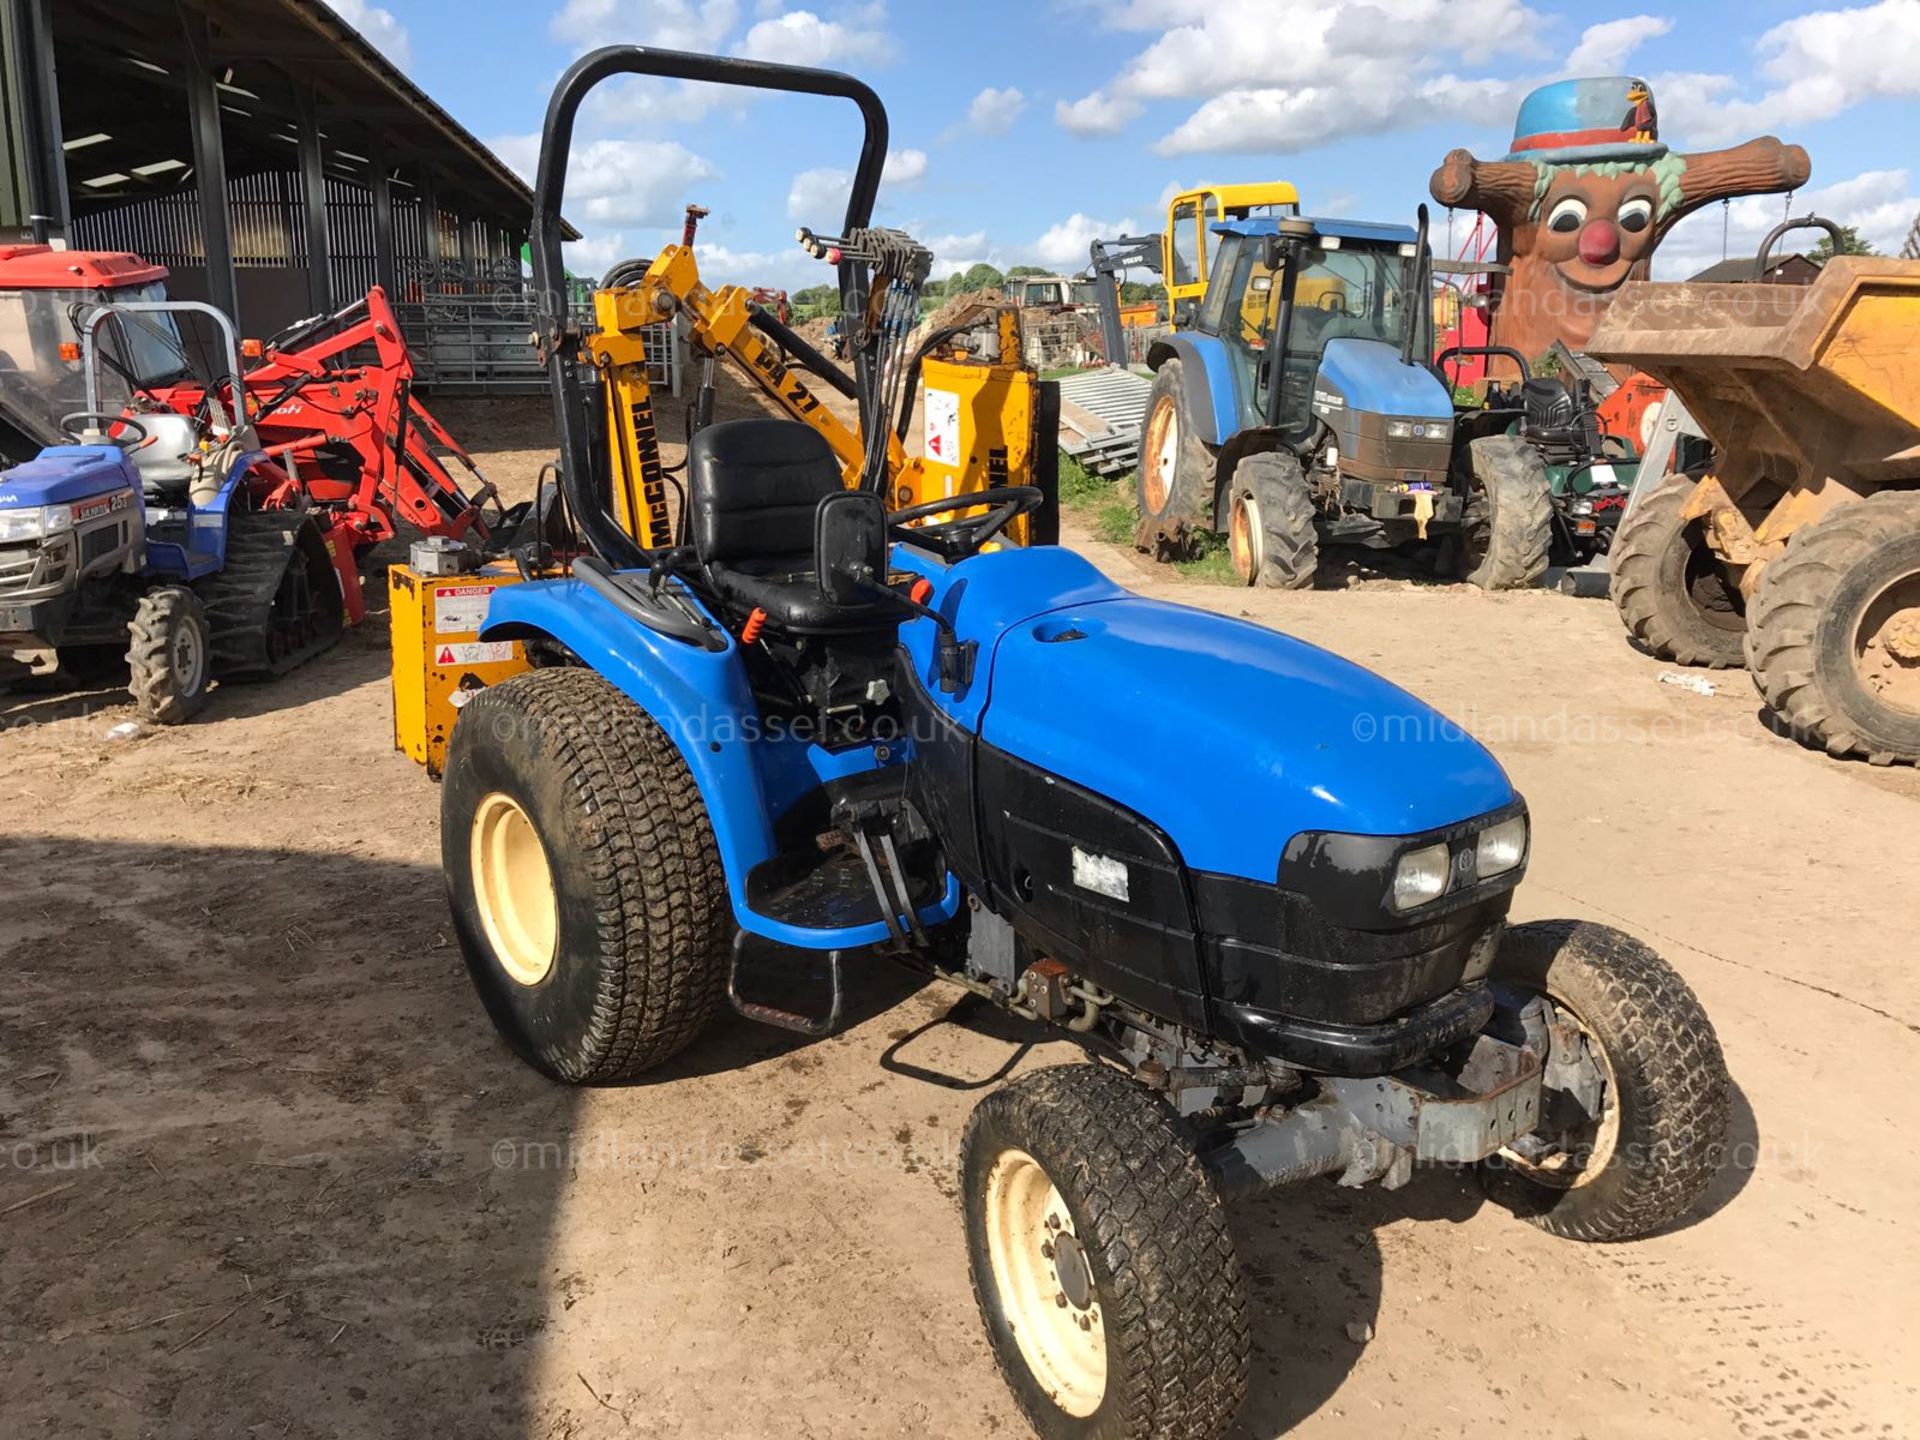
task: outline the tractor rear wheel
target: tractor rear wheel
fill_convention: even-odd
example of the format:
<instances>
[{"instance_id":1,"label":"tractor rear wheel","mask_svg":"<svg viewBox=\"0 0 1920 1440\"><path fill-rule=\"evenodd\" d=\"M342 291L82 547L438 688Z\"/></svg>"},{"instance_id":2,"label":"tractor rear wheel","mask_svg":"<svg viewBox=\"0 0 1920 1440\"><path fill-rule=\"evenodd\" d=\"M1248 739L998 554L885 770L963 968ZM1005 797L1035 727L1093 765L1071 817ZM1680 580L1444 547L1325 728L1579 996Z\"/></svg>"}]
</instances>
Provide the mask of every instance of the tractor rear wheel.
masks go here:
<instances>
[{"instance_id":1,"label":"tractor rear wheel","mask_svg":"<svg viewBox=\"0 0 1920 1440\"><path fill-rule=\"evenodd\" d=\"M129 630L130 642L126 657L129 673L129 689L140 717L157 724L170 725L187 722L203 707L211 678L212 650L210 624L199 598L184 586L160 586L146 592L139 600Z\"/></svg>"},{"instance_id":2,"label":"tractor rear wheel","mask_svg":"<svg viewBox=\"0 0 1920 1440\"><path fill-rule=\"evenodd\" d=\"M1685 665L1722 669L1744 664L1743 640L1748 623L1744 598L1706 542L1704 521L1683 519L1681 514L1700 480L1696 474L1681 473L1667 476L1633 499L1631 513L1619 527L1609 549L1610 594L1630 635L1658 658Z\"/></svg>"},{"instance_id":3,"label":"tractor rear wheel","mask_svg":"<svg viewBox=\"0 0 1920 1440\"><path fill-rule=\"evenodd\" d=\"M1123 1072L1081 1063L1031 1073L989 1096L970 1117L961 1142L963 1219L973 1288L997 1363L1022 1409L1041 1437L1155 1437L1159 1440L1209 1440L1228 1431L1246 1394L1250 1361L1248 1297L1222 1204L1170 1106Z\"/></svg>"},{"instance_id":4,"label":"tractor rear wheel","mask_svg":"<svg viewBox=\"0 0 1920 1440\"><path fill-rule=\"evenodd\" d=\"M1228 537L1233 569L1244 584L1283 589L1311 588L1317 568L1318 542L1314 507L1296 458L1280 451L1250 455L1235 468L1230 483L1232 493Z\"/></svg>"},{"instance_id":5,"label":"tractor rear wheel","mask_svg":"<svg viewBox=\"0 0 1920 1440\"><path fill-rule=\"evenodd\" d=\"M1474 439L1468 446L1467 498L1462 529L1460 565L1463 578L1487 591L1527 588L1537 583L1547 567L1552 538L1553 510L1549 476L1538 452L1518 436L1494 435Z\"/></svg>"},{"instance_id":6,"label":"tractor rear wheel","mask_svg":"<svg viewBox=\"0 0 1920 1440\"><path fill-rule=\"evenodd\" d=\"M629 1079L677 1054L705 1028L722 1003L733 927L726 886L704 800L677 748L654 721L600 676L576 667L527 672L483 690L462 710L450 741L441 798L442 860L454 926L472 980L498 1032L527 1063L552 1078L572 1084Z\"/></svg>"},{"instance_id":7,"label":"tractor rear wheel","mask_svg":"<svg viewBox=\"0 0 1920 1440\"><path fill-rule=\"evenodd\" d=\"M1152 554L1183 555L1191 544L1191 531L1211 529L1215 469L1213 456L1198 437L1185 389L1182 362L1170 358L1157 370L1149 397L1136 472L1137 525L1136 546Z\"/></svg>"},{"instance_id":8,"label":"tractor rear wheel","mask_svg":"<svg viewBox=\"0 0 1920 1440\"><path fill-rule=\"evenodd\" d=\"M1836 510L1793 533L1783 554L1766 565L1750 607L1746 644L1748 667L1765 701L1796 738L1833 755L1861 755L1874 764L1920 763L1920 492L1883 492Z\"/></svg>"}]
</instances>

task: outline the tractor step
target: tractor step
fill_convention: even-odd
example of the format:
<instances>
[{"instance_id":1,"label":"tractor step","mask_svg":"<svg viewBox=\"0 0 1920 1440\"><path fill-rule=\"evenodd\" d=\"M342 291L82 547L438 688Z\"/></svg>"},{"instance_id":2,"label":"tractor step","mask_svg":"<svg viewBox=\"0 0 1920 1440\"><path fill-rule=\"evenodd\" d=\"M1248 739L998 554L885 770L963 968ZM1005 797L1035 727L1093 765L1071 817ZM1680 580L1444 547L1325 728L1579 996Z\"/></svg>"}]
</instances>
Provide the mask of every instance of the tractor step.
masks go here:
<instances>
[{"instance_id":1,"label":"tractor step","mask_svg":"<svg viewBox=\"0 0 1920 1440\"><path fill-rule=\"evenodd\" d=\"M824 848L780 856L756 866L748 876L748 903L755 914L803 929L829 930L881 922L899 930L902 920L897 877L903 877L908 900L915 911L937 903L945 892L946 879L937 848L924 839L895 848L890 836L862 848L858 842L868 837L857 835ZM885 869L878 882L868 857ZM889 859L898 858L897 870Z\"/></svg>"},{"instance_id":2,"label":"tractor step","mask_svg":"<svg viewBox=\"0 0 1920 1440\"><path fill-rule=\"evenodd\" d=\"M779 967L780 978L788 983L781 988L793 990L796 978L804 983L812 982L812 965L794 961L810 961L822 952L826 955L828 1002L825 1016L819 1018L746 997L742 988L743 973L753 968L744 961L755 940L744 930L735 933L728 976L728 999L734 1010L745 1018L818 1039L832 1032L839 1027L843 1008L842 955L838 950L823 952L799 950L783 946L775 947L786 959Z\"/></svg>"}]
</instances>

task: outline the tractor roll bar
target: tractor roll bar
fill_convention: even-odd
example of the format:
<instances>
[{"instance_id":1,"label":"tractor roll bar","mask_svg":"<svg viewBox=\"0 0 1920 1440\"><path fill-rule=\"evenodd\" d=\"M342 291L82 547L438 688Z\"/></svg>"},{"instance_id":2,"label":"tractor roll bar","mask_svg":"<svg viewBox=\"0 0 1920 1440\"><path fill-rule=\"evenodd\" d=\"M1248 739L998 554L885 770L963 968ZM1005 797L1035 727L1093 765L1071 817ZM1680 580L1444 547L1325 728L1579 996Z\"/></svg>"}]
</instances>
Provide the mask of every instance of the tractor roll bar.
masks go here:
<instances>
[{"instance_id":1,"label":"tractor roll bar","mask_svg":"<svg viewBox=\"0 0 1920 1440\"><path fill-rule=\"evenodd\" d=\"M650 553L625 533L609 515L586 417L578 368L578 337L569 333L561 208L577 112L586 95L606 78L628 74L851 99L859 108L866 128L842 229L848 232L869 225L890 136L886 112L875 91L854 77L836 71L633 46L610 46L586 54L569 67L556 86L544 120L535 186L531 255L540 319L536 340L547 364L561 454L561 484L570 510L592 549L622 569L652 564ZM857 264L844 260L838 268L843 312L860 314L866 307L865 280ZM863 351L855 356L856 382L863 394L872 388L872 358Z\"/></svg>"},{"instance_id":2,"label":"tractor roll bar","mask_svg":"<svg viewBox=\"0 0 1920 1440\"><path fill-rule=\"evenodd\" d=\"M243 373L240 361L240 349L232 320L222 311L206 302L190 300L151 301L104 302L86 307L79 324L79 335L82 345L87 405L90 411L99 411L101 406L96 331L106 320L120 315L193 313L204 315L212 321L224 342L225 376L214 378L213 386L223 377L231 383L233 404L239 413L230 418L236 428L246 422Z\"/></svg>"},{"instance_id":3,"label":"tractor roll bar","mask_svg":"<svg viewBox=\"0 0 1920 1440\"><path fill-rule=\"evenodd\" d=\"M1510 359L1516 366L1523 382L1531 380L1531 369L1528 361L1522 353L1513 347L1501 345L1486 345L1478 346L1454 345L1441 350L1434 358L1432 363L1435 369L1441 369L1448 360L1458 357L1492 357L1497 356Z\"/></svg>"}]
</instances>

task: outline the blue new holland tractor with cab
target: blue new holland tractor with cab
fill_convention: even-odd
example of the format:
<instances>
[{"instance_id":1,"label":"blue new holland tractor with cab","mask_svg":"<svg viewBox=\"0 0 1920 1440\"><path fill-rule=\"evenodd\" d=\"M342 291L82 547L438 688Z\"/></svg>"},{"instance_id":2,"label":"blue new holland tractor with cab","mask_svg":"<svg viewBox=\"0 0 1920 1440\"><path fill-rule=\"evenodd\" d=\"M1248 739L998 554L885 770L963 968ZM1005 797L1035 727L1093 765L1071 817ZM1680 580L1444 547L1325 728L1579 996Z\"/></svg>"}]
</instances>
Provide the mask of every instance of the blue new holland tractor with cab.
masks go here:
<instances>
[{"instance_id":1,"label":"blue new holland tractor with cab","mask_svg":"<svg viewBox=\"0 0 1920 1440\"><path fill-rule=\"evenodd\" d=\"M1193 322L1152 345L1148 359L1156 371L1143 429L1137 479L1138 547L1163 554L1186 553L1199 532L1225 533L1236 573L1247 583L1287 589L1311 586L1321 545L1353 545L1425 556L1437 569L1491 590L1535 584L1548 564L1553 512L1548 474L1537 450L1486 414L1456 410L1451 389L1434 367L1426 212L1422 206L1418 227L1298 216L1252 217L1219 221L1206 291Z\"/></svg>"},{"instance_id":2,"label":"blue new holland tractor with cab","mask_svg":"<svg viewBox=\"0 0 1920 1440\"><path fill-rule=\"evenodd\" d=\"M1249 1298L1222 1206L1235 1195L1318 1176L1397 1187L1423 1162L1478 1166L1514 1208L1561 1236L1617 1240L1668 1225L1702 1196L1727 1119L1728 1083L1713 1029L1683 980L1639 941L1592 923L1506 923L1531 850L1527 807L1491 754L1410 695L1341 658L1256 625L1134 595L1067 549L1001 545L1004 529L1043 498L1018 486L887 512L884 455L849 489L828 446L805 424L772 419L709 424L690 442L683 544L643 550L608 507L620 439L596 428L595 377L557 302L541 336L556 402L564 494L583 543L567 574L494 589L482 639L522 644L534 668L471 695L452 733L442 793L442 858L453 921L475 988L501 1035L525 1062L564 1084L621 1082L696 1044L723 1008L815 1036L840 1025L845 974L889 958L1082 1042L1090 1061L1022 1075L981 1102L962 1139L962 1214L974 1288L998 1365L1043 1436L1218 1437L1232 1424L1250 1379ZM582 57L561 80L545 120L532 251L540 291L562 296L560 203L576 109L598 81L633 73L847 98L861 107L867 131L835 260L866 435L888 434L911 306L927 252L867 226L887 146L886 114L871 89L832 72L618 46ZM1209 783L1141 760L1177 752Z\"/></svg>"}]
</instances>

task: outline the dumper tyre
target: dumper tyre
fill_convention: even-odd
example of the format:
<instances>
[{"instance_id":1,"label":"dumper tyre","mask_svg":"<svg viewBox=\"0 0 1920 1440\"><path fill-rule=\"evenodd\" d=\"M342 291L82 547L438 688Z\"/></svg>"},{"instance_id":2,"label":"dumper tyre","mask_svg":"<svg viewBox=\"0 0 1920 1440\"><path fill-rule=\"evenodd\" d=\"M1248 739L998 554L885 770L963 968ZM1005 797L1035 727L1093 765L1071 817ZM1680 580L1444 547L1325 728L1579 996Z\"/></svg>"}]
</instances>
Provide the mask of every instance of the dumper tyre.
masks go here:
<instances>
[{"instance_id":1,"label":"dumper tyre","mask_svg":"<svg viewBox=\"0 0 1920 1440\"><path fill-rule=\"evenodd\" d=\"M1515 925L1503 935L1490 977L1505 1006L1516 1008L1532 996L1545 996L1562 1027L1559 1034L1571 1034L1604 1073L1604 1099L1597 1122L1554 1130L1554 1153L1532 1156L1504 1149L1480 1167L1489 1195L1542 1229L1566 1238L1598 1242L1634 1239L1676 1222L1701 1200L1723 1159L1732 1088L1716 1033L1691 988L1655 951L1623 932L1589 922L1554 920ZM1539 1135L1569 1112L1557 1109L1548 1091Z\"/></svg>"},{"instance_id":2,"label":"dumper tyre","mask_svg":"<svg viewBox=\"0 0 1920 1440\"><path fill-rule=\"evenodd\" d=\"M1540 453L1517 436L1495 435L1478 437L1468 445L1468 490L1462 525L1460 563L1463 579L1485 590L1525 589L1536 584L1547 569L1552 542L1553 512L1550 479Z\"/></svg>"},{"instance_id":3,"label":"dumper tyre","mask_svg":"<svg viewBox=\"0 0 1920 1440\"><path fill-rule=\"evenodd\" d=\"M1158 369L1149 394L1136 470L1136 547L1153 555L1176 557L1187 554L1197 532L1211 529L1216 462L1195 428L1181 361L1169 358Z\"/></svg>"},{"instance_id":4,"label":"dumper tyre","mask_svg":"<svg viewBox=\"0 0 1920 1440\"><path fill-rule=\"evenodd\" d=\"M1858 755L1875 764L1920 763L1920 491L1884 491L1834 511L1791 534L1785 552L1766 566L1750 606L1745 657L1757 688L1785 729L1801 742L1836 756Z\"/></svg>"},{"instance_id":5,"label":"dumper tyre","mask_svg":"<svg viewBox=\"0 0 1920 1440\"><path fill-rule=\"evenodd\" d=\"M481 691L463 708L450 740L442 788L441 827L443 869L454 927L472 981L496 1029L521 1059L555 1080L577 1084L630 1080L682 1051L709 1024L723 1001L734 921L707 807L682 757L660 726L604 679L577 666L526 672Z\"/></svg>"},{"instance_id":6,"label":"dumper tyre","mask_svg":"<svg viewBox=\"0 0 1920 1440\"><path fill-rule=\"evenodd\" d=\"M1081 1063L1034 1072L990 1095L972 1114L961 1141L963 1219L974 1292L1001 1372L1037 1433L1048 1440L1210 1440L1227 1432L1245 1399L1250 1365L1249 1303L1240 1264L1219 1197L1170 1106L1116 1068Z\"/></svg>"},{"instance_id":7,"label":"dumper tyre","mask_svg":"<svg viewBox=\"0 0 1920 1440\"><path fill-rule=\"evenodd\" d=\"M206 611L198 596L184 586L158 586L141 595L129 626L129 645L125 657L128 669L128 687L139 716L158 725L184 724L203 708L210 684L213 658L212 633Z\"/></svg>"},{"instance_id":8,"label":"dumper tyre","mask_svg":"<svg viewBox=\"0 0 1920 1440\"><path fill-rule=\"evenodd\" d=\"M1319 556L1315 509L1297 459L1283 451L1255 454L1241 461L1232 473L1228 545L1235 572L1243 584L1282 589L1307 589L1313 585Z\"/></svg>"},{"instance_id":9,"label":"dumper tyre","mask_svg":"<svg viewBox=\"0 0 1920 1440\"><path fill-rule=\"evenodd\" d=\"M1679 473L1663 478L1632 500L1632 511L1620 525L1609 549L1609 592L1629 633L1659 659L1718 670L1743 665L1747 617L1745 600L1706 542L1704 520L1683 518L1681 514L1700 480L1696 473Z\"/></svg>"}]
</instances>

